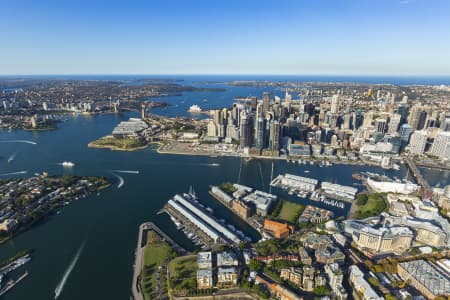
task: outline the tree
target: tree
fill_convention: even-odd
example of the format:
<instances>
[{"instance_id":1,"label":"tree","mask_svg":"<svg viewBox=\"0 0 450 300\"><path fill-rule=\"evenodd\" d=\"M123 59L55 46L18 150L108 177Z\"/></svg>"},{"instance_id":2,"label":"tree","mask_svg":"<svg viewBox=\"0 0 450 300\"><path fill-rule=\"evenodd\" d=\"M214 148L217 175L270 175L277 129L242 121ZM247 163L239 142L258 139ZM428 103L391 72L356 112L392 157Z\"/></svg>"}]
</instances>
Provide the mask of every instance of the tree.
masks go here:
<instances>
[{"instance_id":1,"label":"tree","mask_svg":"<svg viewBox=\"0 0 450 300\"><path fill-rule=\"evenodd\" d=\"M362 206L366 204L368 200L368 198L367 194L358 194L357 196L356 203L358 206Z\"/></svg>"},{"instance_id":2,"label":"tree","mask_svg":"<svg viewBox=\"0 0 450 300\"><path fill-rule=\"evenodd\" d=\"M263 263L254 259L251 259L248 265L251 271L261 272L262 271L264 267Z\"/></svg>"},{"instance_id":3,"label":"tree","mask_svg":"<svg viewBox=\"0 0 450 300\"><path fill-rule=\"evenodd\" d=\"M321 286L318 286L314 288L314 294L319 295L317 296L321 296L328 295L330 291L329 290L325 285Z\"/></svg>"}]
</instances>

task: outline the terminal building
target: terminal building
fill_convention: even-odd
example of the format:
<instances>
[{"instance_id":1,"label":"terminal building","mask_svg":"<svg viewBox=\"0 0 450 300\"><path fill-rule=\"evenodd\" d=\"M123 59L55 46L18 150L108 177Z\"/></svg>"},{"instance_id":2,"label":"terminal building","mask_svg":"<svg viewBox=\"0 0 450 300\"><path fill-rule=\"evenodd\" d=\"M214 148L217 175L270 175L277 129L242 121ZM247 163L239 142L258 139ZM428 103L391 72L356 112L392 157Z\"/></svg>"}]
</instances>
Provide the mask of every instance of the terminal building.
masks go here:
<instances>
[{"instance_id":1,"label":"terminal building","mask_svg":"<svg viewBox=\"0 0 450 300\"><path fill-rule=\"evenodd\" d=\"M294 175L290 174L286 174L284 175L280 175L274 179L271 183L272 186L276 186L283 187L293 190L299 190L303 191L312 192L315 190L318 183L319 182L315 179L308 178Z\"/></svg>"},{"instance_id":2,"label":"terminal building","mask_svg":"<svg viewBox=\"0 0 450 300\"><path fill-rule=\"evenodd\" d=\"M112 135L117 138L136 138L140 136L144 130L146 130L148 127L147 123L146 123L140 119L135 118L131 118L127 121L123 121L118 124L113 130Z\"/></svg>"},{"instance_id":3,"label":"terminal building","mask_svg":"<svg viewBox=\"0 0 450 300\"><path fill-rule=\"evenodd\" d=\"M321 182L321 187L326 194L339 197L340 198L342 198L346 200L354 200L355 196L358 191L356 188L341 185L328 182Z\"/></svg>"},{"instance_id":4,"label":"terminal building","mask_svg":"<svg viewBox=\"0 0 450 300\"><path fill-rule=\"evenodd\" d=\"M198 228L212 239L215 243L219 243L219 238L225 239L237 244L241 242L241 239L234 233L223 225L218 222L213 218L204 212L182 196L177 194L172 199L168 201L168 206L175 210Z\"/></svg>"},{"instance_id":5,"label":"terminal building","mask_svg":"<svg viewBox=\"0 0 450 300\"><path fill-rule=\"evenodd\" d=\"M367 182L368 186L377 192L387 192L394 193L407 194L411 194L419 191L420 190L420 186L416 184L408 182L406 183L393 182L383 181L376 181L368 177Z\"/></svg>"}]
</instances>

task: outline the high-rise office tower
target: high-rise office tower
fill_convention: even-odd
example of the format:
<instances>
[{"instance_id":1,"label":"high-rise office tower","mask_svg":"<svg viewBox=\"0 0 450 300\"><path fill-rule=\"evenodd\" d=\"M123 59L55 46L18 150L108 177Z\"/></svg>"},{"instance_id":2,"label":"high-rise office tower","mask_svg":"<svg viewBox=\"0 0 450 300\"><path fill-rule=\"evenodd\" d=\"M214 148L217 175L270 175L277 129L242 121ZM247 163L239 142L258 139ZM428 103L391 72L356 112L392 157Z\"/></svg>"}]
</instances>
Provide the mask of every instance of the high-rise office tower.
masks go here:
<instances>
[{"instance_id":1,"label":"high-rise office tower","mask_svg":"<svg viewBox=\"0 0 450 300\"><path fill-rule=\"evenodd\" d=\"M285 97L286 107L288 110L289 113L291 111L292 99L292 95L288 93L287 88L286 90Z\"/></svg>"},{"instance_id":2,"label":"high-rise office tower","mask_svg":"<svg viewBox=\"0 0 450 300\"><path fill-rule=\"evenodd\" d=\"M280 125L278 121L277 120L273 120L270 124L270 132L269 143L269 147L272 152L276 152L279 150L280 140Z\"/></svg>"},{"instance_id":3,"label":"high-rise office tower","mask_svg":"<svg viewBox=\"0 0 450 300\"><path fill-rule=\"evenodd\" d=\"M213 113L213 119L217 126L218 125L219 125L223 123L222 112L221 110L214 110Z\"/></svg>"},{"instance_id":4,"label":"high-rise office tower","mask_svg":"<svg viewBox=\"0 0 450 300\"><path fill-rule=\"evenodd\" d=\"M252 132L253 132L252 127L252 119L251 115L250 115L245 112L241 112L240 121L240 146L241 148L250 147L252 146L253 137Z\"/></svg>"},{"instance_id":5,"label":"high-rise office tower","mask_svg":"<svg viewBox=\"0 0 450 300\"><path fill-rule=\"evenodd\" d=\"M397 112L400 116L401 114L401 121L400 123L401 125L407 122L408 115L409 113L409 105L405 104L400 104L397 110Z\"/></svg>"},{"instance_id":6,"label":"high-rise office tower","mask_svg":"<svg viewBox=\"0 0 450 300\"><path fill-rule=\"evenodd\" d=\"M423 110L421 105L417 104L413 106L412 106L409 114L408 123L411 127L414 130L418 129L418 126L421 113Z\"/></svg>"},{"instance_id":7,"label":"high-rise office tower","mask_svg":"<svg viewBox=\"0 0 450 300\"><path fill-rule=\"evenodd\" d=\"M420 155L424 152L427 140L428 135L427 131L423 130L417 130L411 135L410 144L410 153L413 154Z\"/></svg>"},{"instance_id":8,"label":"high-rise office tower","mask_svg":"<svg viewBox=\"0 0 450 300\"><path fill-rule=\"evenodd\" d=\"M340 100L340 96L338 95L333 95L331 102L331 110L330 108L331 113L336 114L339 112Z\"/></svg>"},{"instance_id":9,"label":"high-rise office tower","mask_svg":"<svg viewBox=\"0 0 450 300\"><path fill-rule=\"evenodd\" d=\"M412 129L410 125L406 123L400 127L400 135L402 146L403 147L407 145L409 141L412 131Z\"/></svg>"},{"instance_id":10,"label":"high-rise office tower","mask_svg":"<svg viewBox=\"0 0 450 300\"><path fill-rule=\"evenodd\" d=\"M356 110L353 114L353 129L359 129L363 123L363 115L361 110Z\"/></svg>"},{"instance_id":11,"label":"high-rise office tower","mask_svg":"<svg viewBox=\"0 0 450 300\"><path fill-rule=\"evenodd\" d=\"M265 119L261 117L258 117L255 126L256 124L255 144L256 148L260 149L260 150L264 148L265 146Z\"/></svg>"},{"instance_id":12,"label":"high-rise office tower","mask_svg":"<svg viewBox=\"0 0 450 300\"><path fill-rule=\"evenodd\" d=\"M447 158L445 159L450 159L450 132L447 132L443 131L445 132L440 132L436 137L431 147L430 152L433 155L437 156L442 159Z\"/></svg>"},{"instance_id":13,"label":"high-rise office tower","mask_svg":"<svg viewBox=\"0 0 450 300\"><path fill-rule=\"evenodd\" d=\"M421 111L419 115L419 119L418 121L417 128L415 129L419 130L423 130L421 129L425 128L425 124L427 117L427 112L425 111Z\"/></svg>"},{"instance_id":14,"label":"high-rise office tower","mask_svg":"<svg viewBox=\"0 0 450 300\"><path fill-rule=\"evenodd\" d=\"M393 134L397 132L401 121L402 116L399 114L393 114L389 117L388 132L389 134Z\"/></svg>"},{"instance_id":15,"label":"high-rise office tower","mask_svg":"<svg viewBox=\"0 0 450 300\"><path fill-rule=\"evenodd\" d=\"M264 114L269 110L270 104L270 92L264 92L263 95L262 112Z\"/></svg>"},{"instance_id":16,"label":"high-rise office tower","mask_svg":"<svg viewBox=\"0 0 450 300\"><path fill-rule=\"evenodd\" d=\"M381 118L377 118L375 121L375 129L380 133L385 133L386 131L387 126L387 122L386 120Z\"/></svg>"}]
</instances>

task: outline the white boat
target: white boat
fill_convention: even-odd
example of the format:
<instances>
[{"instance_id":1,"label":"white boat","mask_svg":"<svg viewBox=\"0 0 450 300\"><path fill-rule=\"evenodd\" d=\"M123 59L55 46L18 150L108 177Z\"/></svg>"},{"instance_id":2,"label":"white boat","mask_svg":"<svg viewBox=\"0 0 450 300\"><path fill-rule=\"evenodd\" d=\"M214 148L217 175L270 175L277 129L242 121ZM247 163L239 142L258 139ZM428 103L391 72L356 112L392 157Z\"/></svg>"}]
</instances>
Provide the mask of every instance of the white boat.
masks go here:
<instances>
[{"instance_id":1,"label":"white boat","mask_svg":"<svg viewBox=\"0 0 450 300\"><path fill-rule=\"evenodd\" d=\"M309 173L311 171L307 170L304 170L305 173Z\"/></svg>"},{"instance_id":2,"label":"white boat","mask_svg":"<svg viewBox=\"0 0 450 300\"><path fill-rule=\"evenodd\" d=\"M76 165L72 162L68 161L63 161L61 165L66 168L71 168L75 166Z\"/></svg>"}]
</instances>

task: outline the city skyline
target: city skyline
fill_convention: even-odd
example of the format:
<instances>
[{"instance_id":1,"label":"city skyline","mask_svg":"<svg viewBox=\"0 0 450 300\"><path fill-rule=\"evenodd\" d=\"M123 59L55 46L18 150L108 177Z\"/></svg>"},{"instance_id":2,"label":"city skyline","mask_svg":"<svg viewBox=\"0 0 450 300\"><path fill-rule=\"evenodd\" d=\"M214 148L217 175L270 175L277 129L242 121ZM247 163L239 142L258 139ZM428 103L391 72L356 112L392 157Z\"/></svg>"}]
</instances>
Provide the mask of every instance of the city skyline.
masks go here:
<instances>
[{"instance_id":1,"label":"city skyline","mask_svg":"<svg viewBox=\"0 0 450 300\"><path fill-rule=\"evenodd\" d=\"M135 1L125 4L113 1L64 3L50 0L35 3L26 0L0 4L0 32L4 39L0 59L0 75L30 74L248 74L305 75L450 76L450 62L447 58L450 48L447 29L450 25L446 17L450 5L445 1L335 1L286 1L280 4L273 1L257 1L214 3L200 1L164 3L160 1L145 2Z\"/></svg>"}]
</instances>

